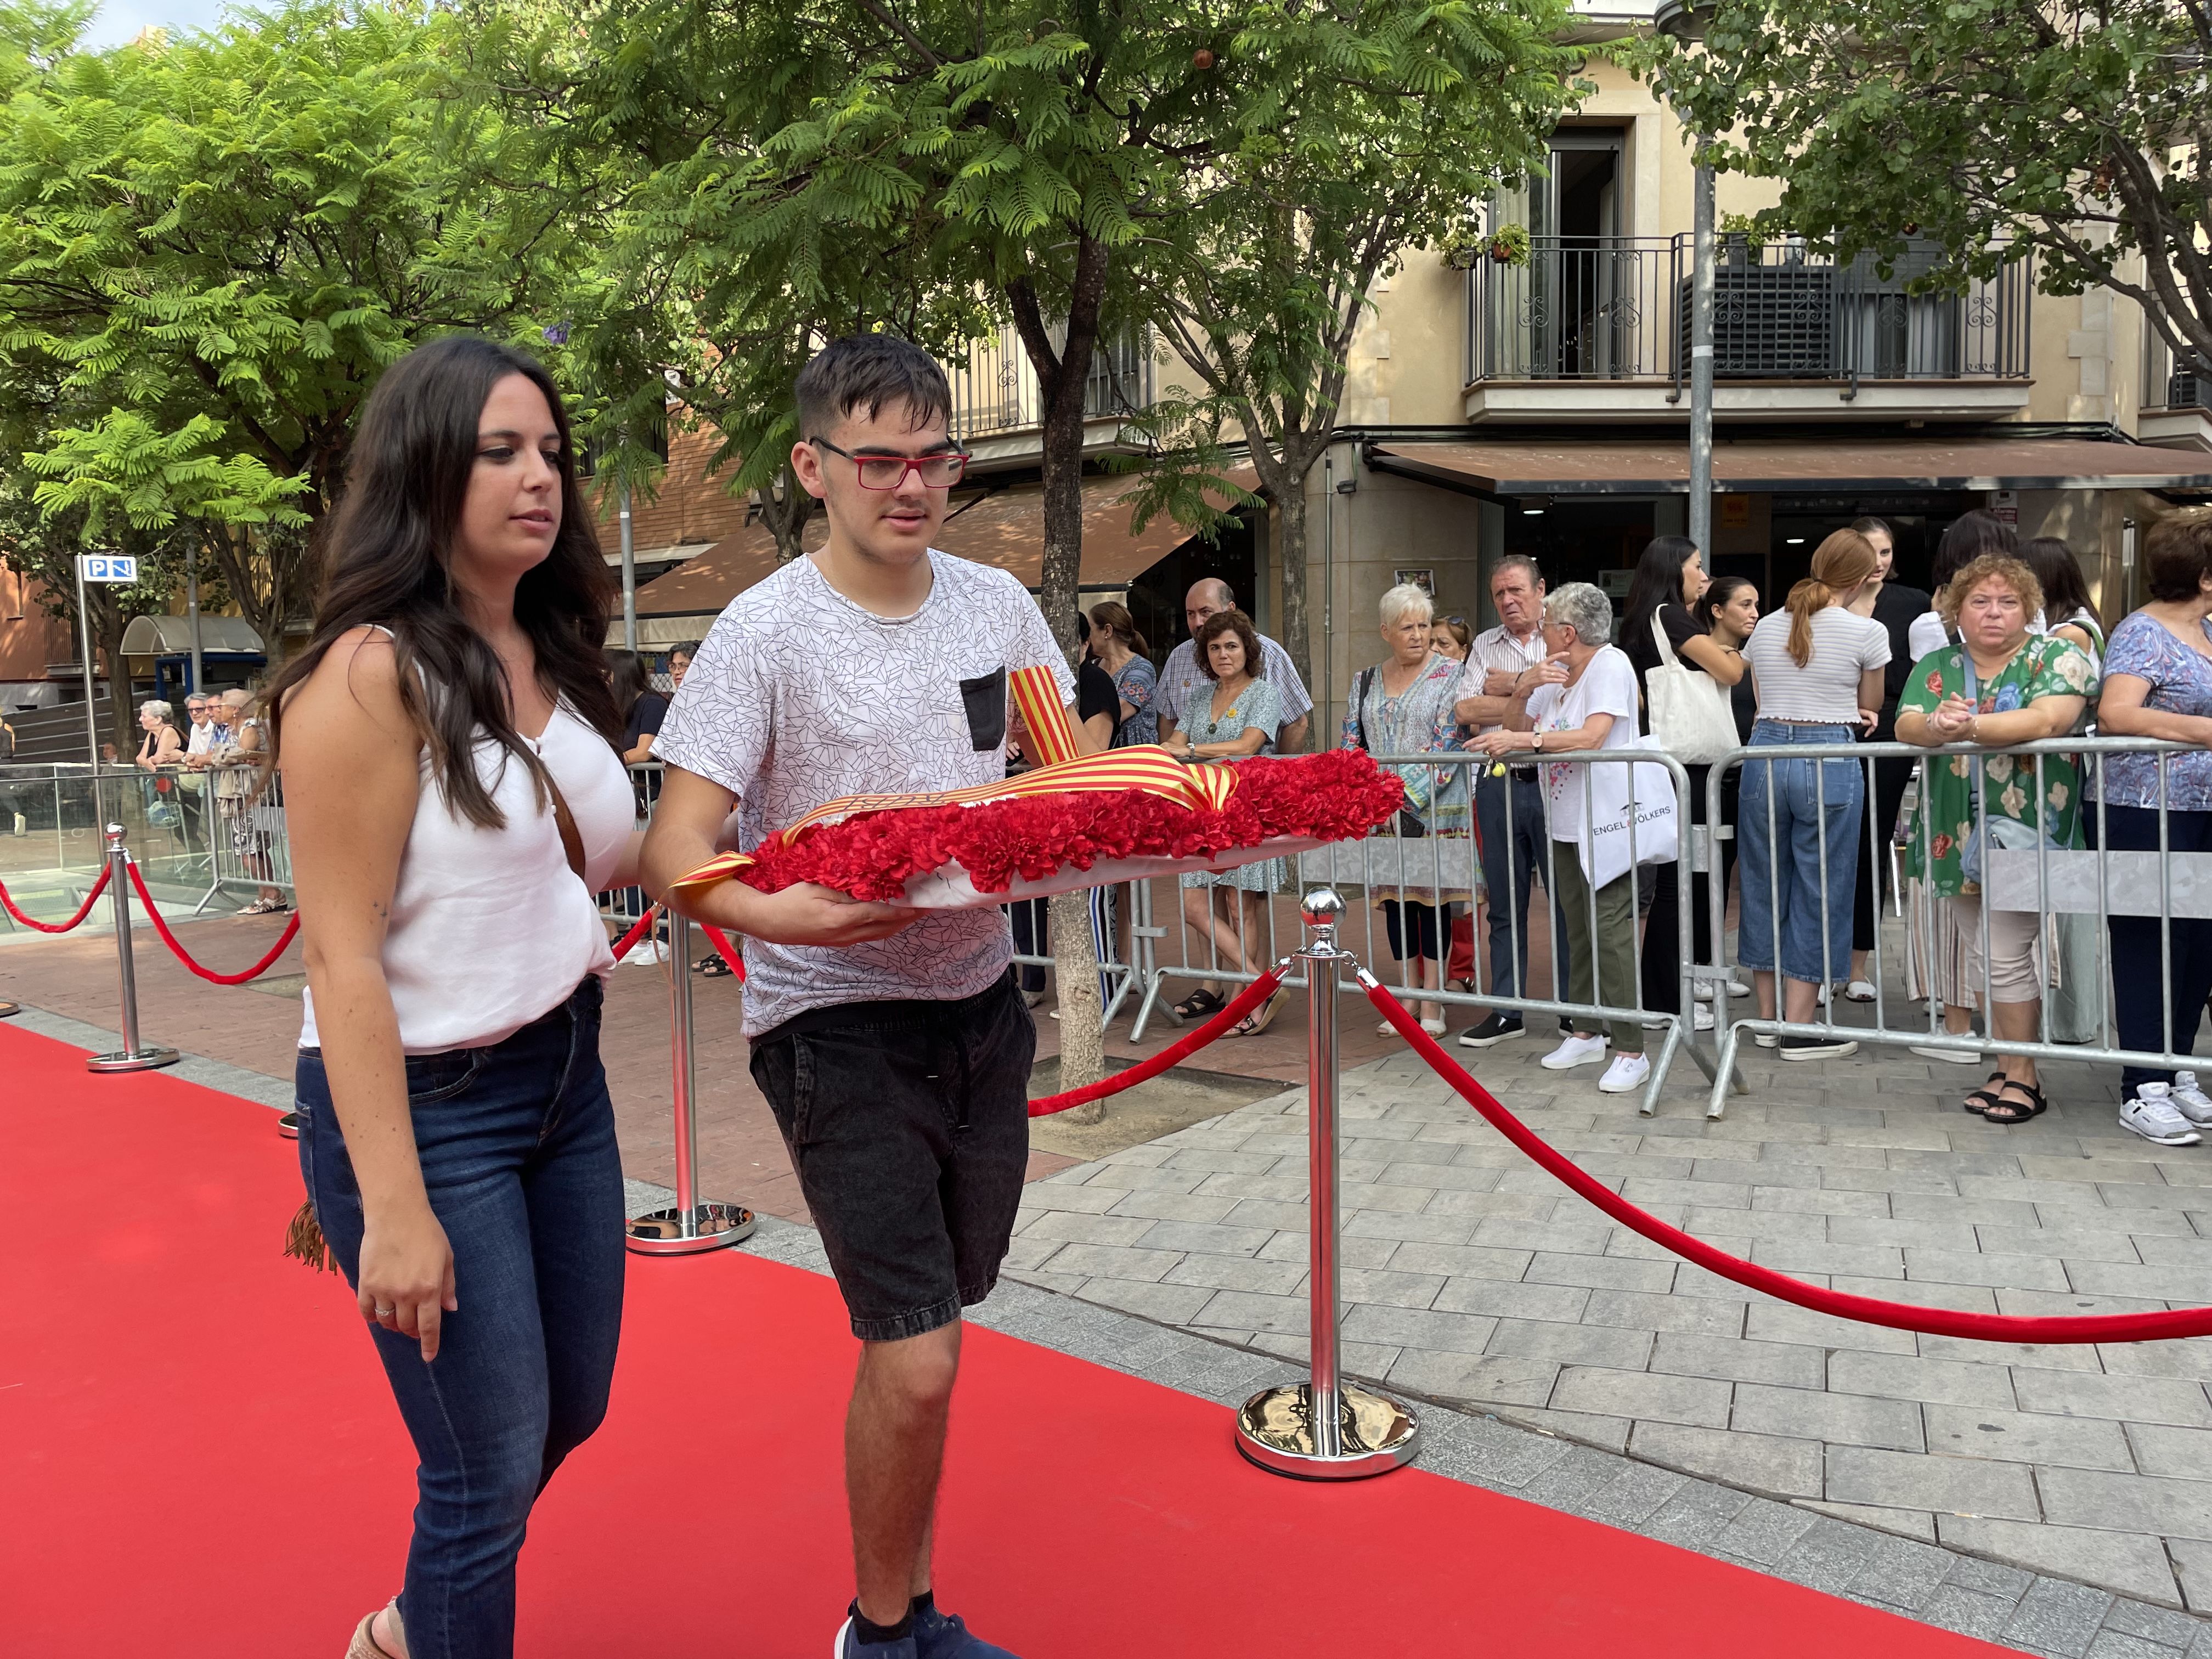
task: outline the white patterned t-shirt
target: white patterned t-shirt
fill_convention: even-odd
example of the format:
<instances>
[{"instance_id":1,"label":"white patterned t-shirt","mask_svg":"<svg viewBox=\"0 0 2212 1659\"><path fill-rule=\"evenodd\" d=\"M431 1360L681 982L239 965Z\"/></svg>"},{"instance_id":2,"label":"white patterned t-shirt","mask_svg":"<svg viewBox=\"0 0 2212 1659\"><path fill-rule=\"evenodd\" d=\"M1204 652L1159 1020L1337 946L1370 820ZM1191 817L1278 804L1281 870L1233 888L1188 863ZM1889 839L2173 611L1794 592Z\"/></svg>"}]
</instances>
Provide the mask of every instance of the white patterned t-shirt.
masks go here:
<instances>
[{"instance_id":1,"label":"white patterned t-shirt","mask_svg":"<svg viewBox=\"0 0 2212 1659\"><path fill-rule=\"evenodd\" d=\"M907 617L879 617L836 592L810 556L796 559L732 600L711 629L673 701L655 744L655 758L718 783L739 797L739 847L747 849L828 801L860 793L946 791L993 783L1005 776L1006 675L1026 666L1050 665L1066 702L1073 702L1073 677L1035 600L1012 574L931 550L933 588L920 609ZM842 948L745 942L744 1034L753 1038L809 1010L872 1000L951 1000L980 993L1008 968L1012 946L1005 913L990 907L932 914L889 939Z\"/></svg>"}]
</instances>

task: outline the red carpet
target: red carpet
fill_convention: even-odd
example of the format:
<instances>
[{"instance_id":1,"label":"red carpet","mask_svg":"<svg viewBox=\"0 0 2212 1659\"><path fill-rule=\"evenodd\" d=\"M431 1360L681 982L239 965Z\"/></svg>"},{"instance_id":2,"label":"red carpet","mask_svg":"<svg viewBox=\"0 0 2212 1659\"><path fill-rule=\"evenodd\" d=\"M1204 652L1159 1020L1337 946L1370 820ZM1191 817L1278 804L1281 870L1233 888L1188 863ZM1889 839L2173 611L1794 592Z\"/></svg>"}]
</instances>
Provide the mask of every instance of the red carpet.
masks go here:
<instances>
[{"instance_id":1,"label":"red carpet","mask_svg":"<svg viewBox=\"0 0 2212 1659\"><path fill-rule=\"evenodd\" d=\"M411 1501L411 1454L343 1286L278 1255L299 1192L295 1165L265 1109L159 1075L91 1078L73 1050L0 1024L0 1650L14 1659L337 1659L354 1620L395 1589ZM1417 1470L1340 1489L1289 1482L1253 1470L1233 1453L1224 1409L980 1329L971 1334L945 1498L939 1580L948 1602L1030 1659L1124 1659L1130 1656L1965 1656L2002 1650ZM838 1460L841 1412L854 1353L832 1286L814 1276L733 1254L634 1264L612 1420L568 1465L540 1505L523 1563L521 1653L532 1659L687 1653L741 1659L823 1659L850 1588Z\"/></svg>"}]
</instances>

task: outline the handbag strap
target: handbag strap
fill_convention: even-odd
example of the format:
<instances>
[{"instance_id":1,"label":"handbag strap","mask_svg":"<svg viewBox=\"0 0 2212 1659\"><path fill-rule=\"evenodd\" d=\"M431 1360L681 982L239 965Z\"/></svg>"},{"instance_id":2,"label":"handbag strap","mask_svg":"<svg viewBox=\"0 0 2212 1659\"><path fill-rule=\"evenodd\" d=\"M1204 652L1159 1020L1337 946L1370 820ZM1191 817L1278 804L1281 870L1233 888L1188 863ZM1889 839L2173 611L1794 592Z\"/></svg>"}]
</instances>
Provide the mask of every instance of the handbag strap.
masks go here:
<instances>
[{"instance_id":1,"label":"handbag strap","mask_svg":"<svg viewBox=\"0 0 2212 1659\"><path fill-rule=\"evenodd\" d=\"M553 815L568 866L574 874L588 887L585 850L576 821L550 769L540 757L540 769L546 784Z\"/></svg>"},{"instance_id":2,"label":"handbag strap","mask_svg":"<svg viewBox=\"0 0 2212 1659\"><path fill-rule=\"evenodd\" d=\"M1666 607L1662 605L1655 608L1651 616L1650 623L1661 665L1668 669L1673 669L1678 665L1677 657L1662 623L1662 614Z\"/></svg>"}]
</instances>

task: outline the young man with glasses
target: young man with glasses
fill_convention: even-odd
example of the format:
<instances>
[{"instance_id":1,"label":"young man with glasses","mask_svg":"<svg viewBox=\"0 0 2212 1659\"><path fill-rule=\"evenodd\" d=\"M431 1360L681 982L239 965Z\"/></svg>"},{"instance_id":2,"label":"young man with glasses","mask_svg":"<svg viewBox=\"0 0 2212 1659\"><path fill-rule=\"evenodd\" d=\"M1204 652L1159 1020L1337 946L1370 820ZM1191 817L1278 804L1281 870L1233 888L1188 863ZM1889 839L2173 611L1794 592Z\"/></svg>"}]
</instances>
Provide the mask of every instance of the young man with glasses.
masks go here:
<instances>
[{"instance_id":1,"label":"young man with glasses","mask_svg":"<svg viewBox=\"0 0 2212 1659\"><path fill-rule=\"evenodd\" d=\"M805 884L770 895L727 881L684 903L690 914L747 936L744 1021L754 1074L776 1116L863 1350L847 1424L847 1482L859 1591L836 1640L839 1659L1012 1659L934 1607L930 1561L934 1504L964 1308L989 1293L1009 1243L1027 1164L1027 1091L1036 1030L1011 974L1009 923L997 907L921 914ZM878 334L836 340L808 364L797 382L801 439L791 453L799 483L825 505L830 539L736 599L713 626L673 702L655 747L667 770L643 857L646 884L656 894L709 858L734 804L744 847L838 797L986 786L1003 777L1011 672L1046 665L1071 702L1075 682L1036 603L1013 575L931 548L967 459L950 434L950 387L939 366L911 343Z\"/></svg>"}]
</instances>

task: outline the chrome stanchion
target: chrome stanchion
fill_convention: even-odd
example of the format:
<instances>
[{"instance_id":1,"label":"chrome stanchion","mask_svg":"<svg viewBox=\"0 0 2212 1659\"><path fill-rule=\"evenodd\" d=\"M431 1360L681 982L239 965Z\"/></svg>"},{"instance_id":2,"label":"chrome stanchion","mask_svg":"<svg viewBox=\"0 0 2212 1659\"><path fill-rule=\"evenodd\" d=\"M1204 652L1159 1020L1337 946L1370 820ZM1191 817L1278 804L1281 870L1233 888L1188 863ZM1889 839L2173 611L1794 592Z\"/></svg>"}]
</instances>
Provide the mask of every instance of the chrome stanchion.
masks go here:
<instances>
[{"instance_id":1,"label":"chrome stanchion","mask_svg":"<svg viewBox=\"0 0 2212 1659\"><path fill-rule=\"evenodd\" d=\"M1390 1399L1342 1382L1340 1376L1340 1307L1338 1127L1338 969L1354 957L1335 947L1336 927L1346 905L1334 890L1322 887L1306 895L1300 913L1310 937L1298 957L1308 965L1309 1029L1310 1381L1263 1391L1246 1401L1237 1417L1237 1445L1248 1460L1273 1472L1310 1480L1347 1480L1380 1474L1409 1462L1417 1450L1419 1427L1408 1410Z\"/></svg>"},{"instance_id":2,"label":"chrome stanchion","mask_svg":"<svg viewBox=\"0 0 2212 1659\"><path fill-rule=\"evenodd\" d=\"M669 1255L698 1253L734 1244L751 1236L757 1224L753 1213L738 1205L696 1200L696 1134L695 1113L696 1070L693 1046L690 918L672 908L668 911L672 954L672 1052L675 1126L676 1206L635 1218L625 1224L627 1249L639 1254Z\"/></svg>"},{"instance_id":3,"label":"chrome stanchion","mask_svg":"<svg viewBox=\"0 0 2212 1659\"><path fill-rule=\"evenodd\" d=\"M106 829L108 896L114 923L118 951L123 1049L115 1053L87 1056L87 1070L95 1073L126 1073L170 1066L181 1059L179 1051L166 1048L147 1048L141 1045L137 1006L130 905L130 882L123 824L110 823Z\"/></svg>"}]
</instances>

